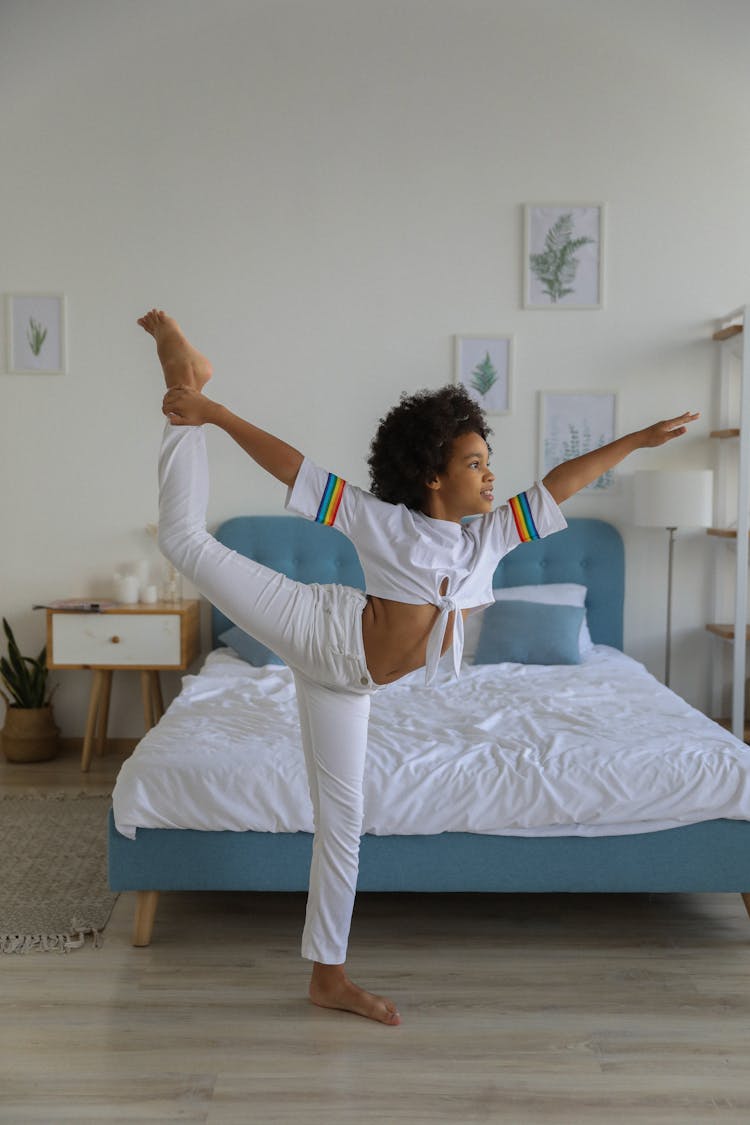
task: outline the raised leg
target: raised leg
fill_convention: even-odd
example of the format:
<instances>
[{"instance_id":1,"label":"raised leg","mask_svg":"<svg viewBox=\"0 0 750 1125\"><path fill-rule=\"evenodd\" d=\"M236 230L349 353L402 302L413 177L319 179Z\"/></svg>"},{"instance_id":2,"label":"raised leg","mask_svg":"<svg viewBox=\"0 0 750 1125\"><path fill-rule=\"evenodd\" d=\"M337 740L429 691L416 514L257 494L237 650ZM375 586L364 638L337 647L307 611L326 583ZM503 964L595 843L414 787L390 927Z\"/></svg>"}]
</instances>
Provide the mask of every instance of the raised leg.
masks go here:
<instances>
[{"instance_id":1,"label":"raised leg","mask_svg":"<svg viewBox=\"0 0 750 1125\"><path fill-rule=\"evenodd\" d=\"M150 945L159 895L159 891L137 891L136 905L132 944L137 947L142 947Z\"/></svg>"},{"instance_id":2,"label":"raised leg","mask_svg":"<svg viewBox=\"0 0 750 1125\"><path fill-rule=\"evenodd\" d=\"M199 426L174 427L168 424L164 431L159 460L159 545L163 554L217 609L292 666L299 666L300 655L314 647L316 634L312 615L316 597L312 588L245 557L219 543L206 529L206 510L209 496L207 455L203 428Z\"/></svg>"}]
</instances>

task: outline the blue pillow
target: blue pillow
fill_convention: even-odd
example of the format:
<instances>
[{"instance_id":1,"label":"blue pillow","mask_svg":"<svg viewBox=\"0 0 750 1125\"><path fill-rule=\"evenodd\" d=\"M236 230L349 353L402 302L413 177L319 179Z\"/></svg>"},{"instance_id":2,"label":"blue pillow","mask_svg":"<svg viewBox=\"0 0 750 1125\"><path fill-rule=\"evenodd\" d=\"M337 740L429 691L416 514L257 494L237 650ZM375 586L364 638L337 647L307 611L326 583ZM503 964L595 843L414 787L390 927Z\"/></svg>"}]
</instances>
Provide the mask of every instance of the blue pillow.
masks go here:
<instances>
[{"instance_id":1,"label":"blue pillow","mask_svg":"<svg viewBox=\"0 0 750 1125\"><path fill-rule=\"evenodd\" d=\"M218 640L230 647L245 661L250 664L258 667L271 664L282 665L284 662L266 646L238 627L234 626L219 635Z\"/></svg>"},{"instance_id":2,"label":"blue pillow","mask_svg":"<svg viewBox=\"0 0 750 1125\"><path fill-rule=\"evenodd\" d=\"M508 662L530 664L551 665L580 663L579 635L584 613L584 607L561 605L555 605L517 600L502 600L494 603L485 610L474 664L487 664Z\"/></svg>"}]
</instances>

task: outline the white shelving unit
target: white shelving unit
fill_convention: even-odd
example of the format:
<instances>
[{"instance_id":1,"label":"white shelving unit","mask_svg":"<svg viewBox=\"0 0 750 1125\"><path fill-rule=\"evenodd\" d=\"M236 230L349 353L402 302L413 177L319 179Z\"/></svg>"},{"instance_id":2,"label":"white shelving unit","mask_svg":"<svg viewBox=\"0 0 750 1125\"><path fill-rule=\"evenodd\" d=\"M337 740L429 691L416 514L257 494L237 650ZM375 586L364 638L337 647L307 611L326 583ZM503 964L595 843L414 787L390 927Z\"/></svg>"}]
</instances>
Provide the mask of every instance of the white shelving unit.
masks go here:
<instances>
[{"instance_id":1,"label":"white shelving unit","mask_svg":"<svg viewBox=\"0 0 750 1125\"><path fill-rule=\"evenodd\" d=\"M741 739L747 738L749 731L745 723L746 643L748 636L748 538L750 530L750 349L745 342L750 326L750 303L730 313L719 322L713 337L720 347L718 426L711 434L717 445L715 473L717 526L709 529L707 534L716 537L724 558L717 560L717 578L714 589L714 622L706 626L709 631L732 646L732 678L731 729ZM722 659L715 661L713 713L721 716L724 688L721 673L725 663ZM730 604L725 591L727 570L732 574L733 597ZM727 550L733 554L732 565L727 567Z\"/></svg>"}]
</instances>

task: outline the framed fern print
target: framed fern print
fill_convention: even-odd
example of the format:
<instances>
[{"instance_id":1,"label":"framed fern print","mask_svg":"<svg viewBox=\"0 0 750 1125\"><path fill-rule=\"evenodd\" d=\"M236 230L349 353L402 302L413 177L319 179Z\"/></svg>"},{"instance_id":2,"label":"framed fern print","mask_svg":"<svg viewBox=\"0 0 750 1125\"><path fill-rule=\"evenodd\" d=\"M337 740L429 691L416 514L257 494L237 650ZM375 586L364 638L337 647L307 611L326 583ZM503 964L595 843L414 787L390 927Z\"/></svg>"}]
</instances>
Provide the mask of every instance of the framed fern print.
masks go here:
<instances>
[{"instance_id":1,"label":"framed fern print","mask_svg":"<svg viewBox=\"0 0 750 1125\"><path fill-rule=\"evenodd\" d=\"M63 294L11 294L6 297L7 356L9 373L22 374L64 374L66 370L66 319L65 298Z\"/></svg>"},{"instance_id":2,"label":"framed fern print","mask_svg":"<svg viewBox=\"0 0 750 1125\"><path fill-rule=\"evenodd\" d=\"M540 420L539 479L543 478L552 468L564 462L599 448L616 438L617 392L582 391L564 392L540 392ZM610 490L615 482L614 470L609 470L586 487L582 492L600 495Z\"/></svg>"},{"instance_id":3,"label":"framed fern print","mask_svg":"<svg viewBox=\"0 0 750 1125\"><path fill-rule=\"evenodd\" d=\"M605 207L603 203L527 205L524 210L524 284L523 303L525 308L558 310L571 309L599 309L603 307L603 263Z\"/></svg>"},{"instance_id":4,"label":"framed fern print","mask_svg":"<svg viewBox=\"0 0 750 1125\"><path fill-rule=\"evenodd\" d=\"M468 335L455 337L455 381L464 386L471 396L489 414L501 415L511 413L512 403L512 375L513 341L511 336Z\"/></svg>"}]
</instances>

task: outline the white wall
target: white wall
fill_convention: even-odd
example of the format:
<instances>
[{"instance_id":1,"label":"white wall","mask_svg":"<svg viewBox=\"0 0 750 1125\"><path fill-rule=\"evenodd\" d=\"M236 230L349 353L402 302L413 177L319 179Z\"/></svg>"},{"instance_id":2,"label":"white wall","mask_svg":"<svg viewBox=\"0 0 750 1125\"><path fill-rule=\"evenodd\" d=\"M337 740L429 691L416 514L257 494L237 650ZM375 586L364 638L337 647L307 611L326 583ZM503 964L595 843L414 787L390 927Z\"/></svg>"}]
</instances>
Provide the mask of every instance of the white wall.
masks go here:
<instances>
[{"instance_id":1,"label":"white wall","mask_svg":"<svg viewBox=\"0 0 750 1125\"><path fill-rule=\"evenodd\" d=\"M451 380L453 333L512 333L516 343L516 410L496 423L494 443L500 494L517 491L535 477L539 389L617 389L623 431L690 408L705 412L688 439L629 460L616 494L571 500L567 513L610 517L625 533L628 564L626 649L660 674L663 654L667 534L628 527L627 480L634 467L710 465L711 394L717 361L708 338L712 319L750 298L750 149L747 132L749 7L740 0L585 0L47 0L4 0L0 10L1 292L65 291L68 300L69 372L65 377L0 375L2 608L28 651L42 647L42 616L29 610L33 601L74 594L107 594L115 567L147 550L144 525L155 518L154 458L161 428L159 375L148 339L135 327L136 316L155 303L172 311L216 364L214 395L361 484L366 482L365 451L377 419L402 391ZM521 205L529 201L591 201L608 202L606 307L603 311L552 313L520 309ZM711 642L702 629L708 606L707 537L693 532L677 540L673 686L695 704L707 707ZM283 490L252 467L222 435L212 434L213 522L236 512L279 512ZM56 707L65 734L82 733L88 673L63 672ZM137 686L121 675L113 706L113 734L137 735L142 728Z\"/></svg>"}]
</instances>

